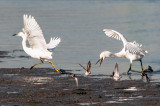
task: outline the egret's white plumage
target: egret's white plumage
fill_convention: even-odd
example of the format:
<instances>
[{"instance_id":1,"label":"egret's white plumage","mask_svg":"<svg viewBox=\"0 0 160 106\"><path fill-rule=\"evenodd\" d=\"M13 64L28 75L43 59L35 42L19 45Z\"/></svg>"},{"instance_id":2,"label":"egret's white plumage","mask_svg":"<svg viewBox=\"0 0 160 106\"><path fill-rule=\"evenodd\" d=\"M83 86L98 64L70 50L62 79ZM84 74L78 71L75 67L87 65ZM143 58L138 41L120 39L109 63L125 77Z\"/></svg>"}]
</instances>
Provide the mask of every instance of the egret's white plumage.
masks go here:
<instances>
[{"instance_id":1,"label":"egret's white plumage","mask_svg":"<svg viewBox=\"0 0 160 106\"><path fill-rule=\"evenodd\" d=\"M22 45L25 52L29 55L34 58L40 59L41 61L40 65L41 64L43 64L43 60L47 61L52 64L55 69L55 70L59 72L59 70L55 68L55 67L52 62L47 60L48 59L52 59L52 52L48 50L53 50L61 41L61 39L59 38L51 38L50 42L47 45L43 35L42 31L39 25L36 21L34 17L30 15L28 16L29 15L25 15L23 16L24 28L21 30L24 32L20 32L17 34L13 34L16 36L21 36L23 40L22 41ZM26 44L27 40L28 40L30 47L27 47ZM35 66L40 64L36 64L31 67L31 69Z\"/></svg>"},{"instance_id":2,"label":"egret's white plumage","mask_svg":"<svg viewBox=\"0 0 160 106\"><path fill-rule=\"evenodd\" d=\"M52 38L51 38L49 43L47 45L47 49L49 50L53 50L57 45L58 47L58 45L61 41L61 39L57 37L55 38L56 37Z\"/></svg>"},{"instance_id":3,"label":"egret's white plumage","mask_svg":"<svg viewBox=\"0 0 160 106\"><path fill-rule=\"evenodd\" d=\"M131 65L133 61L140 61L141 63L142 71L143 69L142 62L141 60L146 53L149 53L141 48L142 46L142 45L137 43L136 41L132 42L128 42L124 37L123 35L116 31L111 29L105 29L103 30L105 34L109 37L116 38L114 39L121 40L123 42L123 46L124 46L122 50L120 52L116 53L112 53L108 51L103 51L100 55L100 60L96 62L98 63L101 59L100 65L103 62L104 58L109 57L114 57L112 58L116 57L121 58L126 58L130 60L130 67L128 71L128 73L131 69Z\"/></svg>"}]
</instances>

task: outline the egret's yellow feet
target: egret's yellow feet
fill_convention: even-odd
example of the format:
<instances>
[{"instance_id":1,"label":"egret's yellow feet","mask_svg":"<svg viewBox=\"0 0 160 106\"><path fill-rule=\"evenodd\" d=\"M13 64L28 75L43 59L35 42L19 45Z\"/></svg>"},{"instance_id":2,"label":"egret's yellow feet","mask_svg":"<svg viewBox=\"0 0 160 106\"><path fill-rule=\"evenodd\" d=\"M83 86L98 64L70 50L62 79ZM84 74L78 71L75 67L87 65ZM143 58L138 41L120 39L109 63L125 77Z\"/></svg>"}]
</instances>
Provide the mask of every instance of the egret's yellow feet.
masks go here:
<instances>
[{"instance_id":1,"label":"egret's yellow feet","mask_svg":"<svg viewBox=\"0 0 160 106\"><path fill-rule=\"evenodd\" d=\"M56 71L60 73L61 73L60 69L57 69L55 68Z\"/></svg>"}]
</instances>

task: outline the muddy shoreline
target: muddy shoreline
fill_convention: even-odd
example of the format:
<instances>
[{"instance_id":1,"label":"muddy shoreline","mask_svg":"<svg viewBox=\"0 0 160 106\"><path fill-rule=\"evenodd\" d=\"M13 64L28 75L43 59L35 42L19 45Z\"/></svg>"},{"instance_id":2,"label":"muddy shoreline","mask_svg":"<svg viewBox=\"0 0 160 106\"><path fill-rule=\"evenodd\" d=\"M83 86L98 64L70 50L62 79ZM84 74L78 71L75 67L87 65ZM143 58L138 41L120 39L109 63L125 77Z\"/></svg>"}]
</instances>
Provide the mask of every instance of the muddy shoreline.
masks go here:
<instances>
[{"instance_id":1,"label":"muddy shoreline","mask_svg":"<svg viewBox=\"0 0 160 106\"><path fill-rule=\"evenodd\" d=\"M79 82L79 86L76 88L75 79L68 75L62 74L56 72L52 69L44 68L38 68L31 70L26 68L22 69L14 68L0 68L0 104L3 105L59 105L100 105L100 106L107 105L123 105L132 106L136 105L140 106L147 105L160 105L160 84L155 82L147 83L140 80L131 80L115 81L110 78L103 78L103 79L90 76L87 77L82 75L77 75ZM72 71L67 71L70 72Z\"/></svg>"}]
</instances>

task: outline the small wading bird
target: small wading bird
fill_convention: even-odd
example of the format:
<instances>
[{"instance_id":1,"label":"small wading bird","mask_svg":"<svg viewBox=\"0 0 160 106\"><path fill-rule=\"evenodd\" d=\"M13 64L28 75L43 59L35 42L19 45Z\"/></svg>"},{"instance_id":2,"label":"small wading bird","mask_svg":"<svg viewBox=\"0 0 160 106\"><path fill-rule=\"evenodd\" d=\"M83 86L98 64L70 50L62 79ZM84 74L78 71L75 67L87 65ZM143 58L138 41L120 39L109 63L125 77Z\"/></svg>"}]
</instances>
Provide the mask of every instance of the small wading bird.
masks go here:
<instances>
[{"instance_id":1,"label":"small wading bird","mask_svg":"<svg viewBox=\"0 0 160 106\"><path fill-rule=\"evenodd\" d=\"M135 42L137 41L132 42L128 42L124 37L123 35L116 31L111 29L105 29L103 30L105 34L109 37L116 38L114 39L121 40L123 42L123 46L124 46L122 50L120 52L116 53L112 53L108 51L104 51L100 54L100 58L97 62L96 65L100 60L100 66L104 59L105 58L109 57L114 58L126 58L130 60L130 66L128 70L128 73L131 69L132 63L134 61L140 61L142 70L143 70L142 60L143 56L145 56L146 53L149 53L141 48L143 46L137 43Z\"/></svg>"},{"instance_id":2,"label":"small wading bird","mask_svg":"<svg viewBox=\"0 0 160 106\"><path fill-rule=\"evenodd\" d=\"M146 80L149 84L150 80L147 74L146 74L146 72L151 72L151 71L148 71L148 69L144 69L144 70L142 70L142 72L136 71L136 70L131 70L133 72L141 73L142 79L145 76ZM147 71L146 71L147 70Z\"/></svg>"},{"instance_id":3,"label":"small wading bird","mask_svg":"<svg viewBox=\"0 0 160 106\"><path fill-rule=\"evenodd\" d=\"M75 74L72 73L71 75L74 79L75 78L76 85L78 88L78 79Z\"/></svg>"},{"instance_id":4,"label":"small wading bird","mask_svg":"<svg viewBox=\"0 0 160 106\"><path fill-rule=\"evenodd\" d=\"M89 61L87 65L87 69L85 68L80 64L79 64L85 71L86 69L85 75L87 75L91 74L91 70L90 72L91 66L91 62Z\"/></svg>"},{"instance_id":5,"label":"small wading bird","mask_svg":"<svg viewBox=\"0 0 160 106\"><path fill-rule=\"evenodd\" d=\"M153 72L153 71L152 67L148 65L148 69L145 69L142 71L147 72Z\"/></svg>"},{"instance_id":6,"label":"small wading bird","mask_svg":"<svg viewBox=\"0 0 160 106\"><path fill-rule=\"evenodd\" d=\"M71 77L75 79L76 85L78 88L78 79L75 74L68 72L66 72L66 70L61 69L61 74L67 74L71 76Z\"/></svg>"},{"instance_id":7,"label":"small wading bird","mask_svg":"<svg viewBox=\"0 0 160 106\"><path fill-rule=\"evenodd\" d=\"M117 81L118 80L121 78L119 74L118 64L116 62L115 66L112 77L113 77L113 79Z\"/></svg>"},{"instance_id":8,"label":"small wading bird","mask_svg":"<svg viewBox=\"0 0 160 106\"><path fill-rule=\"evenodd\" d=\"M22 37L22 45L25 52L30 56L34 58L40 59L41 61L41 63L33 65L30 69L31 69L37 65L44 64L43 60L48 62L54 67L57 72L60 72L60 69L58 69L54 66L53 62L52 62L46 59L52 59L52 51L61 41L61 39L59 38L51 38L49 43L47 45L43 35L42 31L40 27L36 21L33 16L29 15L28 17L28 15L24 15L23 18L24 24L24 28L21 30L24 32L20 32L17 34L12 35L14 36L18 36ZM30 45L30 47L27 47L26 43L27 41L27 39Z\"/></svg>"}]
</instances>

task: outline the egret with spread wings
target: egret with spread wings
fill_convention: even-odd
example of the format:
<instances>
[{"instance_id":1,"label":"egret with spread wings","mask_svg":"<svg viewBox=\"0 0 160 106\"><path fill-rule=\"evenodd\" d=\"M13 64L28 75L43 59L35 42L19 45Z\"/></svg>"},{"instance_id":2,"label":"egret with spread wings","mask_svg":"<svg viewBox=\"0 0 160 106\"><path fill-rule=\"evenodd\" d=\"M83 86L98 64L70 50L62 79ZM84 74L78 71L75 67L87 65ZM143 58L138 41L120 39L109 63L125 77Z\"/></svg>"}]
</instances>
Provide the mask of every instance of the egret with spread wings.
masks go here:
<instances>
[{"instance_id":1,"label":"egret with spread wings","mask_svg":"<svg viewBox=\"0 0 160 106\"><path fill-rule=\"evenodd\" d=\"M61 39L59 38L51 38L49 43L47 45L43 35L42 31L39 25L36 21L34 17L30 15L28 16L29 15L25 15L23 16L24 28L23 27L22 32L17 33L19 34L15 34L12 36L18 36L22 37L22 45L25 52L30 56L34 58L40 59L41 61L41 63L33 65L30 69L31 69L37 65L44 64L44 61L46 61L50 63L55 69L58 72L60 72L60 69L58 69L54 66L53 62L52 62L46 59L52 59L52 51L61 41ZM27 41L28 40L30 47L27 47L26 43Z\"/></svg>"},{"instance_id":2,"label":"egret with spread wings","mask_svg":"<svg viewBox=\"0 0 160 106\"><path fill-rule=\"evenodd\" d=\"M111 29L105 29L103 30L105 34L109 37L116 38L114 39L121 40L123 42L123 46L124 46L122 50L120 52L116 53L112 53L108 51L104 51L100 54L100 58L97 62L96 65L100 60L100 66L102 62L103 62L104 58L110 57L114 58L118 57L116 58L126 58L130 60L130 66L128 70L128 73L131 69L132 63L134 61L140 61L142 70L143 70L142 59L148 52L144 50L141 47L143 46L139 44L135 41L133 42L128 42L123 35L116 31Z\"/></svg>"}]
</instances>

